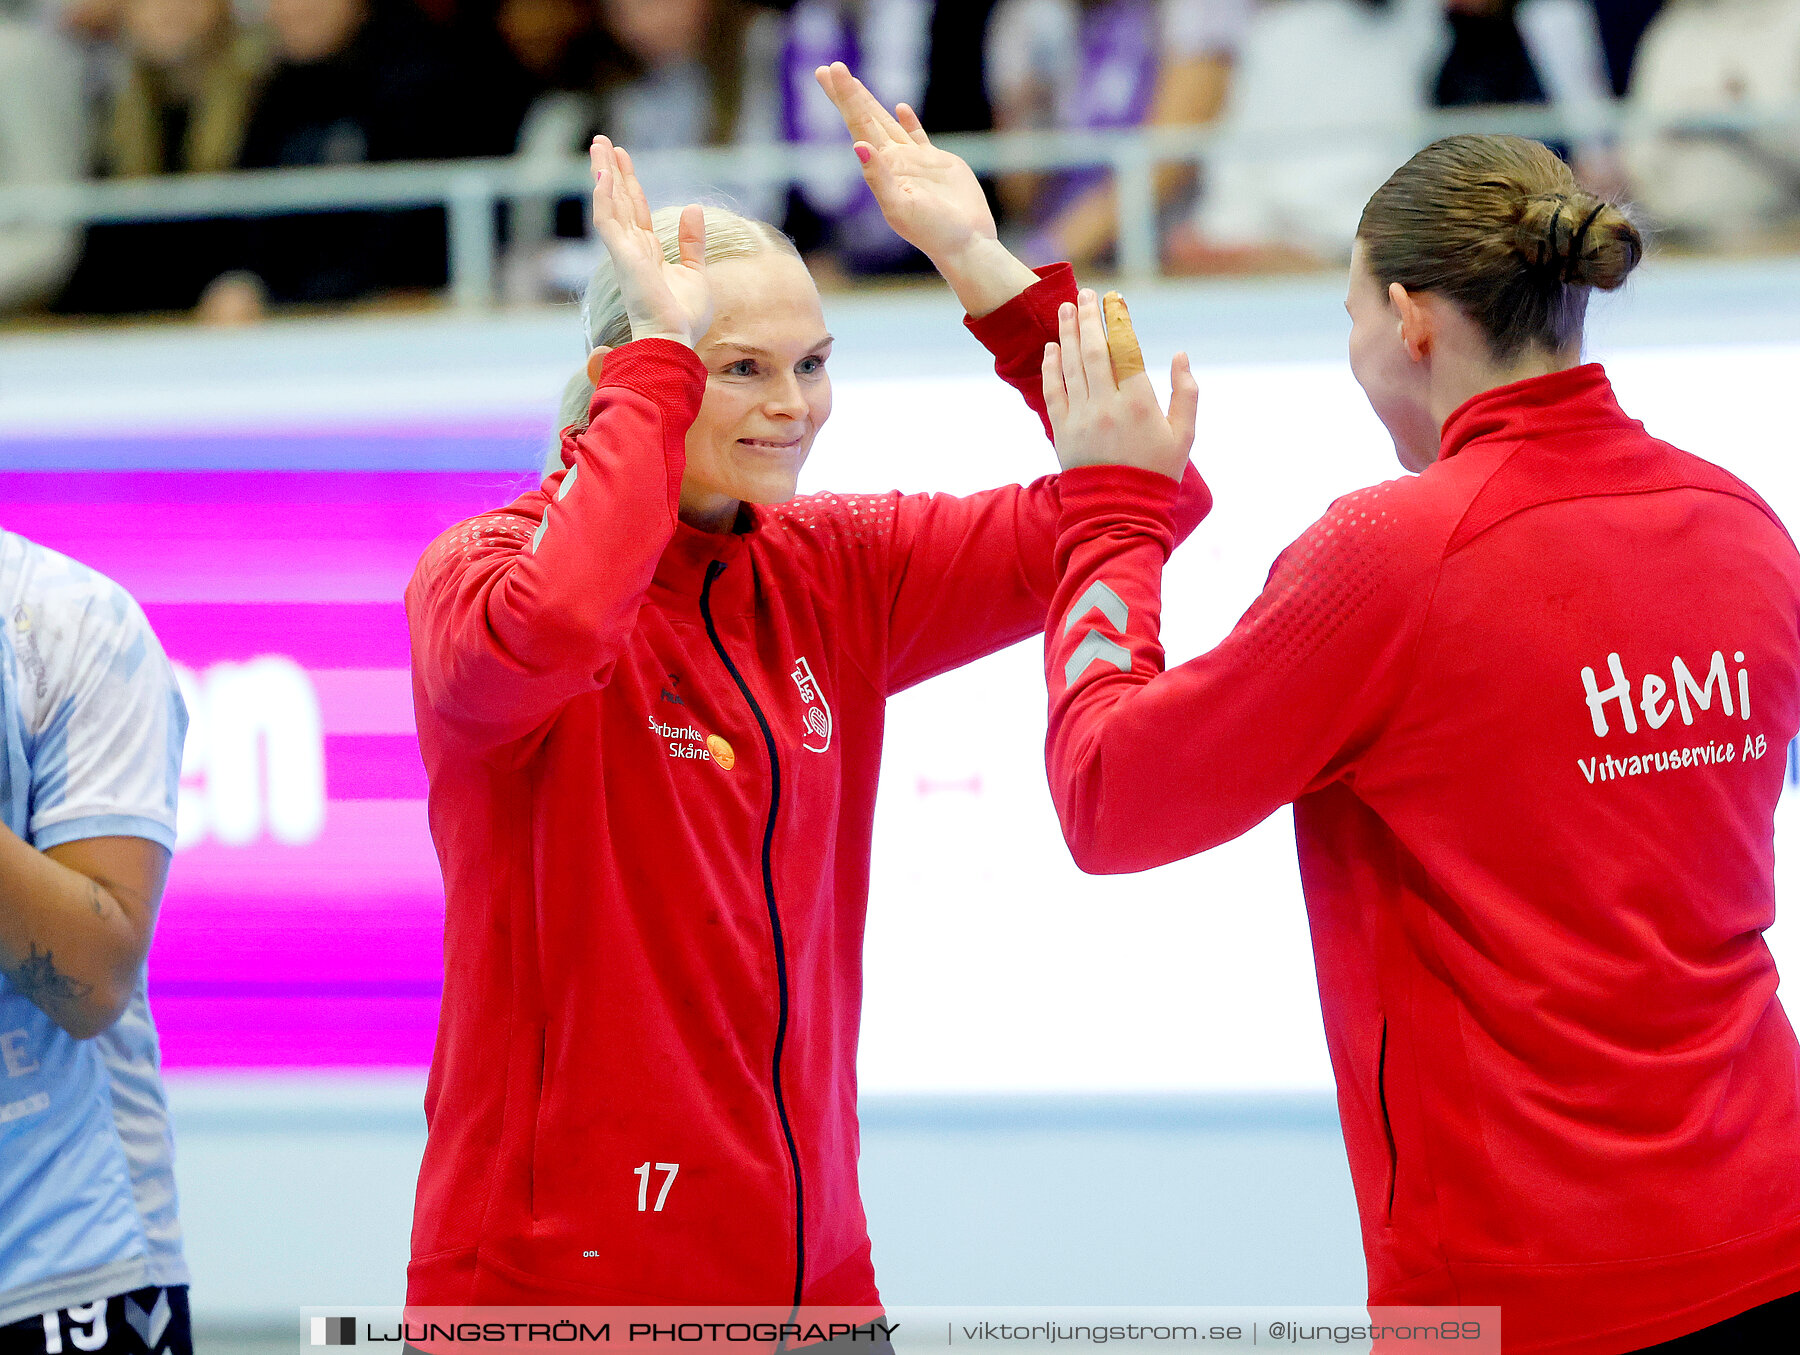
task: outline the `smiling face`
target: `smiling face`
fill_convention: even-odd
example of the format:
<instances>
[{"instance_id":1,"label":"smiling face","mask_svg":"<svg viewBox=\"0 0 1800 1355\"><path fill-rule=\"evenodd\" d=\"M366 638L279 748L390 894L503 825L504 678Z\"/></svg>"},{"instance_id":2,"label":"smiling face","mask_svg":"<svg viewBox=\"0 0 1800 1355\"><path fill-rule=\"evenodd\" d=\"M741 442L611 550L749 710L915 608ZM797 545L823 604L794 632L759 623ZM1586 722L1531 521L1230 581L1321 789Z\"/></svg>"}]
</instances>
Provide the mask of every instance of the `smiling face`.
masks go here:
<instances>
[{"instance_id":1,"label":"smiling face","mask_svg":"<svg viewBox=\"0 0 1800 1355\"><path fill-rule=\"evenodd\" d=\"M1430 376L1425 364L1413 355L1402 336L1402 318L1391 297L1368 267L1360 240L1353 249L1349 286L1345 306L1352 322L1348 345L1351 370L1376 413L1393 438L1398 459L1409 471L1420 471L1437 459L1441 430L1430 411Z\"/></svg>"},{"instance_id":2,"label":"smiling face","mask_svg":"<svg viewBox=\"0 0 1800 1355\"><path fill-rule=\"evenodd\" d=\"M825 326L819 294L804 263L787 253L772 251L708 265L715 303L713 324L695 349L708 374L701 409L686 439L687 465L681 492L682 519L710 530L729 530L739 502L778 504L792 498L815 436L831 412L831 387L825 364L833 343Z\"/></svg>"}]
</instances>

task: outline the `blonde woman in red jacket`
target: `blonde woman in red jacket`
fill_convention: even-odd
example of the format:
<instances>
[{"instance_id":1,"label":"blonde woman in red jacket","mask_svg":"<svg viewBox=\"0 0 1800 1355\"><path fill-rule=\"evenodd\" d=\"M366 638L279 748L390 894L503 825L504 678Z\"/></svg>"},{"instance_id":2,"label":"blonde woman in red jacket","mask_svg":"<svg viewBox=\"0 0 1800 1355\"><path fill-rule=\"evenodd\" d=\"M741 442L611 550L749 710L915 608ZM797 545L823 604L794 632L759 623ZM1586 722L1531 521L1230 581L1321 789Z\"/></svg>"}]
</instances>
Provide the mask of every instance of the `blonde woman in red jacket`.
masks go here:
<instances>
[{"instance_id":1,"label":"blonde woman in red jacket","mask_svg":"<svg viewBox=\"0 0 1800 1355\"><path fill-rule=\"evenodd\" d=\"M594 292L589 344L606 348L543 488L447 532L427 551L407 592L418 724L447 899L446 989L427 1097L429 1131L415 1214L408 1305L606 1304L847 1305L871 1310L878 1302L857 1182L856 1053L870 838L887 696L1039 631L1049 603L1059 492L1054 476L969 497L794 495L797 475L830 411L829 336L813 281L787 241L769 227L692 207L658 231L623 153L601 139L594 145L595 223L611 259ZM970 313L969 326L1040 415L1039 358L1075 285L1066 266L1035 275L1000 247L981 189L960 159L933 148L908 109L889 116L842 67L821 75L854 130L867 175L895 229L932 259ZM1191 529L1206 508L1197 475L1176 514Z\"/></svg>"},{"instance_id":2,"label":"blonde woman in red jacket","mask_svg":"<svg viewBox=\"0 0 1800 1355\"><path fill-rule=\"evenodd\" d=\"M1051 787L1074 858L1088 871L1139 871L1225 842L1292 802L1327 1036L1367 1254L1371 1304L1499 1305L1507 1355L1740 1352L1798 1348L1800 1291L1800 1057L1762 933L1773 919L1772 819L1800 712L1800 556L1770 508L1731 474L1652 438L1619 408L1602 367L1580 363L1587 296L1620 285L1642 254L1637 230L1539 144L1508 137L1455 137L1422 150L1372 197L1361 220L1348 297L1351 366L1414 476L1348 495L1278 559L1263 593L1217 649L1166 671L1158 634L1160 582L1191 430L1162 417L1143 378L1113 381L1091 293L1066 313L1043 375L1062 465L1056 595L1046 626Z\"/></svg>"}]
</instances>

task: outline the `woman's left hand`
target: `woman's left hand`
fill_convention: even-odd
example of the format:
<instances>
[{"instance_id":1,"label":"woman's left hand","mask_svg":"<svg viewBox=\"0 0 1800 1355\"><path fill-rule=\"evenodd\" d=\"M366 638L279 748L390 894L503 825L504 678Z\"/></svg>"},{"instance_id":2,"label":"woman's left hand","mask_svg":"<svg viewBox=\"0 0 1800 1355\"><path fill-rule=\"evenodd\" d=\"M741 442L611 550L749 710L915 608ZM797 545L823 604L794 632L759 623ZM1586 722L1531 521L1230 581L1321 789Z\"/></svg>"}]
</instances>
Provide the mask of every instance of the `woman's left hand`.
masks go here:
<instances>
[{"instance_id":1,"label":"woman's left hand","mask_svg":"<svg viewBox=\"0 0 1800 1355\"><path fill-rule=\"evenodd\" d=\"M839 111L853 137L855 151L885 219L897 234L934 261L958 256L982 240L997 240L995 219L975 174L960 157L932 146L915 112L903 102L892 115L842 62L817 69L816 78Z\"/></svg>"},{"instance_id":2,"label":"woman's left hand","mask_svg":"<svg viewBox=\"0 0 1800 1355\"><path fill-rule=\"evenodd\" d=\"M1052 424L1059 463L1066 470L1092 465L1124 465L1158 472L1181 481L1195 436L1198 390L1186 354L1177 354L1171 369L1172 394L1167 414L1159 407L1121 299L1116 302L1111 348L1098 297L1091 289L1082 289L1075 305L1064 304L1059 313L1060 342L1046 345L1043 363L1043 392Z\"/></svg>"}]
</instances>

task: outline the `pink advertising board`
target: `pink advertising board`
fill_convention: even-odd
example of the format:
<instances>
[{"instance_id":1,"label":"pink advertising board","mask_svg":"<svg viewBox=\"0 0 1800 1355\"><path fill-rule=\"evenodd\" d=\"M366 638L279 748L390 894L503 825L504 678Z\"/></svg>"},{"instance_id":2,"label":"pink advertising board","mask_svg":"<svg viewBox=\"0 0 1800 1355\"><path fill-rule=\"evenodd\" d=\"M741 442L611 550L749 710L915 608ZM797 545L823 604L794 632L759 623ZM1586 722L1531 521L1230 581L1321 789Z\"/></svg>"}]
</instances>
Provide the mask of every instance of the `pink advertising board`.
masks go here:
<instances>
[{"instance_id":1,"label":"pink advertising board","mask_svg":"<svg viewBox=\"0 0 1800 1355\"><path fill-rule=\"evenodd\" d=\"M417 1066L429 1061L441 984L442 887L426 821L425 780L414 732L402 592L422 549L445 526L508 500L533 479L512 469L9 472L0 477L0 525L68 554L119 581L139 600L182 678L193 722L183 772L181 836L150 961L150 996L170 1068ZM504 440L484 460L519 466L516 440Z\"/></svg>"}]
</instances>

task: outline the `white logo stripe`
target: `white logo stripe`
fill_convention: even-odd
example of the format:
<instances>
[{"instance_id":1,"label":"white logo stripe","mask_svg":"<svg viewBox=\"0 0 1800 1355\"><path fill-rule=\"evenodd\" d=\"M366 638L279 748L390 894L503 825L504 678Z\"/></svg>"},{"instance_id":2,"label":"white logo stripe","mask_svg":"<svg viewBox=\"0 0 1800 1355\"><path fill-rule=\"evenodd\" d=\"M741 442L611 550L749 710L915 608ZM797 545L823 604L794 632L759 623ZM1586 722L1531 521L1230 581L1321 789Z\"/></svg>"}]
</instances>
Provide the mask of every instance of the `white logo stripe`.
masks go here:
<instances>
[{"instance_id":1,"label":"white logo stripe","mask_svg":"<svg viewBox=\"0 0 1800 1355\"><path fill-rule=\"evenodd\" d=\"M1131 670L1131 654L1122 645L1102 635L1096 629L1090 629L1065 666L1065 685L1073 685L1077 678L1095 661L1111 662L1123 673L1129 674Z\"/></svg>"},{"instance_id":2,"label":"white logo stripe","mask_svg":"<svg viewBox=\"0 0 1800 1355\"><path fill-rule=\"evenodd\" d=\"M1084 593L1067 615L1064 630L1065 636L1091 610L1098 608L1115 629L1122 633L1126 631L1129 617L1129 607L1105 582L1096 580Z\"/></svg>"}]
</instances>

